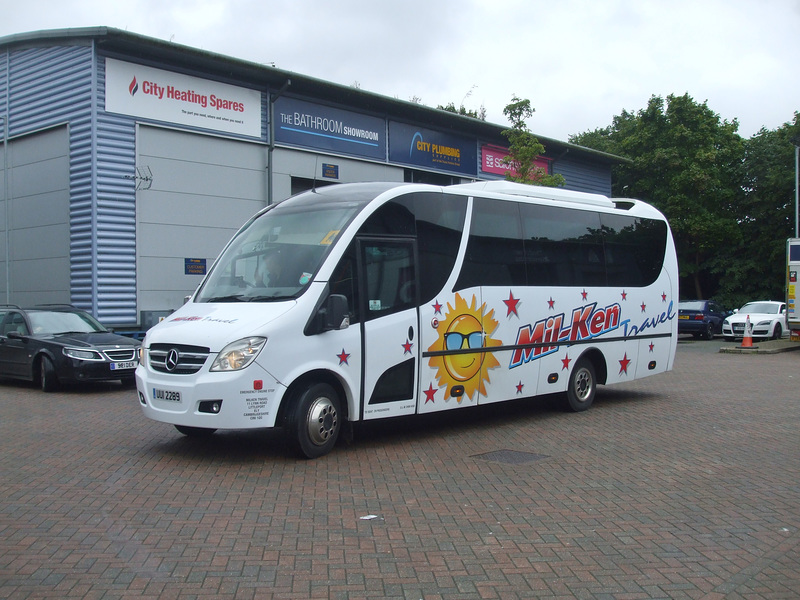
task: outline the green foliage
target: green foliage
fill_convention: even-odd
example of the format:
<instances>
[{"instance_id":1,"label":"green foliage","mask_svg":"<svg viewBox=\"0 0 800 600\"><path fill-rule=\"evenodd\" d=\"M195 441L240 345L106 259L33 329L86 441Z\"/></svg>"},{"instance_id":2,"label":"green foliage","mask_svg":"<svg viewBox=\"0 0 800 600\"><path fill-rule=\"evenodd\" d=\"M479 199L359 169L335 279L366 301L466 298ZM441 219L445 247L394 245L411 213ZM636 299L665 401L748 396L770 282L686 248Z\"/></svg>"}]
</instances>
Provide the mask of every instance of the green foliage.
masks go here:
<instances>
[{"instance_id":1,"label":"green foliage","mask_svg":"<svg viewBox=\"0 0 800 600\"><path fill-rule=\"evenodd\" d=\"M743 173L744 195L738 209L739 245L731 249L731 260L722 266L725 275L721 280L718 296L729 300L730 305L735 306L752 299L783 299L785 295L785 252L786 238L794 236L795 214L794 178L795 173L793 136L800 135L800 113L795 113L794 121L772 131L763 129L744 142L745 154Z\"/></svg>"},{"instance_id":2,"label":"green foliage","mask_svg":"<svg viewBox=\"0 0 800 600\"><path fill-rule=\"evenodd\" d=\"M503 161L509 168L515 170L515 175L510 170L506 172L506 180L528 184L554 187L563 186L564 182L563 176L559 174L550 175L542 168L535 164L536 159L545 154L545 147L528 129L525 120L531 117L534 111L529 100L512 96L512 102L504 108L503 112L511 123L511 128L505 130L501 133L509 140L509 154Z\"/></svg>"},{"instance_id":3,"label":"green foliage","mask_svg":"<svg viewBox=\"0 0 800 600\"><path fill-rule=\"evenodd\" d=\"M486 120L486 112L485 107L481 106L479 111L468 109L467 110L463 104L458 108L456 108L454 103L451 102L444 106L440 105L436 107L439 109L484 121Z\"/></svg>"},{"instance_id":4,"label":"green foliage","mask_svg":"<svg viewBox=\"0 0 800 600\"><path fill-rule=\"evenodd\" d=\"M640 198L653 204L663 212L670 222L676 245L683 288L682 297L709 298L717 292L721 281L728 276L736 256L730 251L741 246L743 238L740 208L746 196L743 186L745 147L742 139L737 133L738 123L721 120L705 103L697 103L687 94L682 96L652 97L645 108L636 113L626 111L614 118L611 127L571 137L573 143L626 157L631 160L614 168L614 195Z\"/></svg>"}]
</instances>

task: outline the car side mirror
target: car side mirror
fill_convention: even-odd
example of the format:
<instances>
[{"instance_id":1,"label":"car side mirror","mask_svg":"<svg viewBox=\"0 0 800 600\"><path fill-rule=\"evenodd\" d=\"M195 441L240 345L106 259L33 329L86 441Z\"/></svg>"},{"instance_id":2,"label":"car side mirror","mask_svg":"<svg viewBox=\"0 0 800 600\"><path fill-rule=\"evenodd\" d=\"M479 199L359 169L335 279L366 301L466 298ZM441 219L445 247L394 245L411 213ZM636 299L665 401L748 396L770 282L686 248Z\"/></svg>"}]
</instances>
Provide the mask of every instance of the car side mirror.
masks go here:
<instances>
[{"instance_id":1,"label":"car side mirror","mask_svg":"<svg viewBox=\"0 0 800 600\"><path fill-rule=\"evenodd\" d=\"M26 336L22 333L18 331L11 331L7 333L7 337L10 339L14 339L24 341L26 340Z\"/></svg>"}]
</instances>

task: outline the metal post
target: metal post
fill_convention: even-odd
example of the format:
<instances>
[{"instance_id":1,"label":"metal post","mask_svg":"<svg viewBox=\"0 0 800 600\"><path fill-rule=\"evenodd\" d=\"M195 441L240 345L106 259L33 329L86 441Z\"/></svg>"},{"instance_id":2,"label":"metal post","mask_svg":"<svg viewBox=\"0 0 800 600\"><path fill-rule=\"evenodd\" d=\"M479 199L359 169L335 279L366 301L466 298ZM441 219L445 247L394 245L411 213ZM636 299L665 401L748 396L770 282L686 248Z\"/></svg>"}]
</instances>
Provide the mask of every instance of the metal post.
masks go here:
<instances>
[{"instance_id":1,"label":"metal post","mask_svg":"<svg viewBox=\"0 0 800 600\"><path fill-rule=\"evenodd\" d=\"M268 149L267 182L267 205L273 204L273 154L275 146L274 104L277 99L282 95L291 84L291 79L287 79L279 90L274 94L268 93L268 120L269 140Z\"/></svg>"},{"instance_id":2,"label":"metal post","mask_svg":"<svg viewBox=\"0 0 800 600\"><path fill-rule=\"evenodd\" d=\"M800 199L798 189L798 171L800 171L800 145L798 145L799 139L795 137L795 212L795 238L800 237L799 233L800 225Z\"/></svg>"},{"instance_id":3,"label":"metal post","mask_svg":"<svg viewBox=\"0 0 800 600\"><path fill-rule=\"evenodd\" d=\"M6 117L0 116L3 126L3 161L4 183L4 218L5 240L5 280L6 294L5 303L10 304L10 233L9 218L10 212L8 154L8 122Z\"/></svg>"},{"instance_id":4,"label":"metal post","mask_svg":"<svg viewBox=\"0 0 800 600\"><path fill-rule=\"evenodd\" d=\"M795 224L794 237L796 238L800 237L800 199L798 195L799 190L798 181L798 171L800 171L800 134L796 134L788 140L794 145L795 149Z\"/></svg>"}]
</instances>

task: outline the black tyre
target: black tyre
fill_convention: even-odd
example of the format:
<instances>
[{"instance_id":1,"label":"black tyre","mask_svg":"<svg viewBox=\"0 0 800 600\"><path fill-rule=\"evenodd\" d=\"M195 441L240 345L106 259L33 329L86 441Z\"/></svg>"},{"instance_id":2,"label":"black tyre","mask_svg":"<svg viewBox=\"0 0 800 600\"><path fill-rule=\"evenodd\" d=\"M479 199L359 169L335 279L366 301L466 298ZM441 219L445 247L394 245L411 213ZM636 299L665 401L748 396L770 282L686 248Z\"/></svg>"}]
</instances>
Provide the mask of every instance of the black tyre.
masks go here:
<instances>
[{"instance_id":1,"label":"black tyre","mask_svg":"<svg viewBox=\"0 0 800 600\"><path fill-rule=\"evenodd\" d=\"M777 323L774 328L772 338L773 340L777 340L781 339L783 333L782 326L778 323Z\"/></svg>"},{"instance_id":2,"label":"black tyre","mask_svg":"<svg viewBox=\"0 0 800 600\"><path fill-rule=\"evenodd\" d=\"M289 446L298 454L310 459L322 456L330 452L335 445L342 428L343 415L339 397L333 387L324 383L315 383L300 391L288 408L284 422L284 428Z\"/></svg>"},{"instance_id":3,"label":"black tyre","mask_svg":"<svg viewBox=\"0 0 800 600\"><path fill-rule=\"evenodd\" d=\"M51 392L56 391L59 387L59 382L52 361L46 356L42 356L40 363L39 381L42 392Z\"/></svg>"},{"instance_id":4,"label":"black tyre","mask_svg":"<svg viewBox=\"0 0 800 600\"><path fill-rule=\"evenodd\" d=\"M709 322L706 327L706 328L703 332L703 338L706 340L713 340L714 336L714 327L713 323Z\"/></svg>"},{"instance_id":5,"label":"black tyre","mask_svg":"<svg viewBox=\"0 0 800 600\"><path fill-rule=\"evenodd\" d=\"M582 358L577 361L574 369L570 374L566 396L567 400L566 408L571 411L576 412L580 412L586 410L592 405L595 395L597 385L595 371L593 364L588 359Z\"/></svg>"},{"instance_id":6,"label":"black tyre","mask_svg":"<svg viewBox=\"0 0 800 600\"><path fill-rule=\"evenodd\" d=\"M198 438L208 437L212 435L217 429L211 428L203 428L190 426L174 425L175 429L180 432L180 433L189 437Z\"/></svg>"}]
</instances>

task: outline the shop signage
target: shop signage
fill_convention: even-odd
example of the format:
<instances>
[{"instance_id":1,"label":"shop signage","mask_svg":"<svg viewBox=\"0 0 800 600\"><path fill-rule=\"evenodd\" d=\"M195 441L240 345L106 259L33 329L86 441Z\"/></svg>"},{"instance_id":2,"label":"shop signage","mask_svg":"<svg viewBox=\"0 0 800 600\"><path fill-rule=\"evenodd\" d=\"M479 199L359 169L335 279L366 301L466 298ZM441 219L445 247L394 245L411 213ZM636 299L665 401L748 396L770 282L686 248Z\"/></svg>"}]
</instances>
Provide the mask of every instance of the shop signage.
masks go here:
<instances>
[{"instance_id":1,"label":"shop signage","mask_svg":"<svg viewBox=\"0 0 800 600\"><path fill-rule=\"evenodd\" d=\"M206 275L206 258L185 258L185 275Z\"/></svg>"},{"instance_id":2,"label":"shop signage","mask_svg":"<svg viewBox=\"0 0 800 600\"><path fill-rule=\"evenodd\" d=\"M339 179L339 166L335 164L322 163L322 174L323 178Z\"/></svg>"},{"instance_id":3,"label":"shop signage","mask_svg":"<svg viewBox=\"0 0 800 600\"><path fill-rule=\"evenodd\" d=\"M381 160L386 160L385 124L384 119L286 97L280 97L275 101L273 114L275 119L274 129L276 142L314 149Z\"/></svg>"},{"instance_id":4,"label":"shop signage","mask_svg":"<svg viewBox=\"0 0 800 600\"><path fill-rule=\"evenodd\" d=\"M512 175L516 175L515 169L503 163L503 159L508 155L508 148L504 148L499 146L485 144L481 146L481 172L488 173L504 176L506 172L510 171ZM534 165L543 169L546 173L550 173L549 168L550 159L539 157L534 161Z\"/></svg>"},{"instance_id":5,"label":"shop signage","mask_svg":"<svg viewBox=\"0 0 800 600\"><path fill-rule=\"evenodd\" d=\"M105 111L171 123L260 138L262 137L261 92L172 72L107 58L106 67Z\"/></svg>"},{"instance_id":6,"label":"shop signage","mask_svg":"<svg viewBox=\"0 0 800 600\"><path fill-rule=\"evenodd\" d=\"M389 121L389 162L418 166L424 168L475 176L477 171L477 157L476 142L470 139L401 123Z\"/></svg>"}]
</instances>

